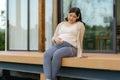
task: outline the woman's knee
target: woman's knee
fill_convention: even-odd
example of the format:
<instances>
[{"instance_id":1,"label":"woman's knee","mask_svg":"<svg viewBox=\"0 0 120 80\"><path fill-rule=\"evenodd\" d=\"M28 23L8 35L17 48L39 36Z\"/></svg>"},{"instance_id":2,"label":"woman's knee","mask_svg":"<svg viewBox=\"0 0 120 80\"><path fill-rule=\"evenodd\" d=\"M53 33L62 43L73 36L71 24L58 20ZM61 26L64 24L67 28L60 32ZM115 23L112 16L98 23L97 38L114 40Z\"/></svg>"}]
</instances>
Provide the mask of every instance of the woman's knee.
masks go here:
<instances>
[{"instance_id":1,"label":"woman's knee","mask_svg":"<svg viewBox=\"0 0 120 80\"><path fill-rule=\"evenodd\" d=\"M46 50L44 54L44 58L47 58L52 57L52 56L54 52L54 50L53 49L50 49Z\"/></svg>"},{"instance_id":2,"label":"woman's knee","mask_svg":"<svg viewBox=\"0 0 120 80\"><path fill-rule=\"evenodd\" d=\"M62 58L61 52L58 51L53 54L53 58L60 59L58 58Z\"/></svg>"},{"instance_id":3,"label":"woman's knee","mask_svg":"<svg viewBox=\"0 0 120 80\"><path fill-rule=\"evenodd\" d=\"M50 49L49 49L45 51L44 54L44 58L49 58L51 55Z\"/></svg>"}]
</instances>

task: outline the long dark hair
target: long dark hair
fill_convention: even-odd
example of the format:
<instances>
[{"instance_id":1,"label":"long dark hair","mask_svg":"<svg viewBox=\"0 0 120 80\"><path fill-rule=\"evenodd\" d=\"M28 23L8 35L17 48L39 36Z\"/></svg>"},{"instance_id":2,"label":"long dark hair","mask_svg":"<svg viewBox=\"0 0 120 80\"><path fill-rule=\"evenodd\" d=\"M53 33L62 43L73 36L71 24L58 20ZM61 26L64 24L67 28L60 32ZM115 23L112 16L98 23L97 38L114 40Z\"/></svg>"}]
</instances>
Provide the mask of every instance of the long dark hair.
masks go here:
<instances>
[{"instance_id":1,"label":"long dark hair","mask_svg":"<svg viewBox=\"0 0 120 80\"><path fill-rule=\"evenodd\" d=\"M85 24L82 20L81 12L79 8L75 7L72 7L69 12L70 13L74 13L78 16L76 17L80 16L79 17L76 21L76 22L79 21ZM68 21L68 17L66 17L65 20Z\"/></svg>"}]
</instances>

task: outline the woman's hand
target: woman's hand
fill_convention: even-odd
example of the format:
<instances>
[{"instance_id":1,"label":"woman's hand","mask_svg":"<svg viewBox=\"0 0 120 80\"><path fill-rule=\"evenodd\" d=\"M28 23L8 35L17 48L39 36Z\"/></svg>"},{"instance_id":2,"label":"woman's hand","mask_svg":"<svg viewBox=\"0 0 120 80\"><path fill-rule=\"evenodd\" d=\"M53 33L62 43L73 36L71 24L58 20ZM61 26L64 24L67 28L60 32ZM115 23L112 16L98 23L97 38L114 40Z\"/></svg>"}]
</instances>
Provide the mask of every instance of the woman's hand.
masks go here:
<instances>
[{"instance_id":1,"label":"woman's hand","mask_svg":"<svg viewBox=\"0 0 120 80\"><path fill-rule=\"evenodd\" d=\"M83 56L79 55L78 54L77 58L81 58Z\"/></svg>"},{"instance_id":2,"label":"woman's hand","mask_svg":"<svg viewBox=\"0 0 120 80\"><path fill-rule=\"evenodd\" d=\"M57 37L54 39L54 40L56 44L61 44L63 41L61 38Z\"/></svg>"},{"instance_id":3,"label":"woman's hand","mask_svg":"<svg viewBox=\"0 0 120 80\"><path fill-rule=\"evenodd\" d=\"M77 54L77 57L80 58L82 57L82 50L79 50Z\"/></svg>"}]
</instances>

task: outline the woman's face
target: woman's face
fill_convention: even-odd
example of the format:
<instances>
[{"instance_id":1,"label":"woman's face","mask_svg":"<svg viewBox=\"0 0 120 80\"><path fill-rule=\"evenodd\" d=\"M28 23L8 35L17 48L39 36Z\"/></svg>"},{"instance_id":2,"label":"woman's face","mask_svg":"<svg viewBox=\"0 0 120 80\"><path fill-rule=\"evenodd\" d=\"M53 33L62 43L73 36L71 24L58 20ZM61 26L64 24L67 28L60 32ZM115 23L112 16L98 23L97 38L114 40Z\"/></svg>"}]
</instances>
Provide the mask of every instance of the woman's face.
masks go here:
<instances>
[{"instance_id":1,"label":"woman's face","mask_svg":"<svg viewBox=\"0 0 120 80\"><path fill-rule=\"evenodd\" d=\"M73 23L75 23L78 17L77 16L74 12L73 13L69 13L68 16L68 22L72 24Z\"/></svg>"}]
</instances>

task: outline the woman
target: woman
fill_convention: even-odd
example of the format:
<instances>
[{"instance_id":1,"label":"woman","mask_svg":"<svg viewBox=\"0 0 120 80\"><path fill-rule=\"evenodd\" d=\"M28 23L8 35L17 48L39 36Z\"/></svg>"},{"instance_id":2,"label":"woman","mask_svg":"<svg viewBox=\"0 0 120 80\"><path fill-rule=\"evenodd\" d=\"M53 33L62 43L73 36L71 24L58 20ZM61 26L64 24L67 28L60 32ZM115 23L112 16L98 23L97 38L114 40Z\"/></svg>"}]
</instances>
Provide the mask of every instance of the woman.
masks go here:
<instances>
[{"instance_id":1,"label":"woman","mask_svg":"<svg viewBox=\"0 0 120 80\"><path fill-rule=\"evenodd\" d=\"M56 76L57 73L60 68L61 64L61 62L62 58L67 57L74 57L76 56L80 58L82 55L82 46L84 33L85 29L84 24L82 21L80 9L76 7L72 7L74 8L71 8L68 15L66 19L66 21L64 21L58 24L57 28L52 39L55 44L47 50L46 51L44 54L44 58L43 67L46 78L46 80L55 80Z\"/></svg>"}]
</instances>

